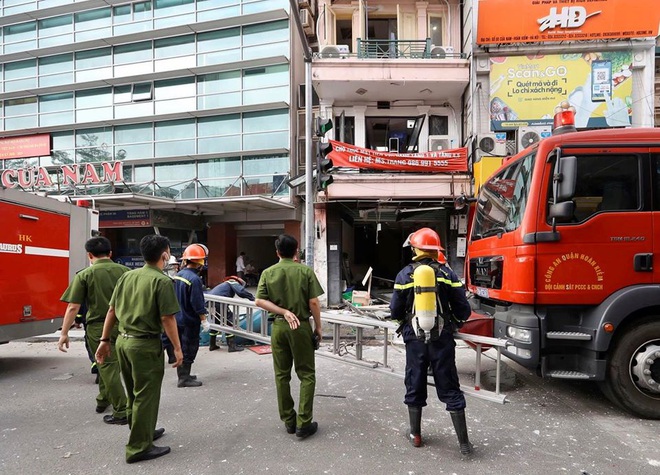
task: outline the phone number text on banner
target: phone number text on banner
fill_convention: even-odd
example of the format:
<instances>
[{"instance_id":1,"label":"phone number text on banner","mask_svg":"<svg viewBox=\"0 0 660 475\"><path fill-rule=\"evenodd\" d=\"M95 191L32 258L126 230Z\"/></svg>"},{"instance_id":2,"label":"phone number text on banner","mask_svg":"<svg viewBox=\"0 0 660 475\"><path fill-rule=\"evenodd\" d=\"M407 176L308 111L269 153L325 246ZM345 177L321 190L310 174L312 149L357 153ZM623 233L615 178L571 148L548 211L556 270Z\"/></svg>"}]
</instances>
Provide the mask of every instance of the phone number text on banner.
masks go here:
<instances>
[{"instance_id":1,"label":"phone number text on banner","mask_svg":"<svg viewBox=\"0 0 660 475\"><path fill-rule=\"evenodd\" d=\"M434 172L468 172L467 155L467 147L430 152L412 153L393 153L376 151L336 141L330 140L334 150L328 156L333 162L333 167L345 167L397 171Z\"/></svg>"}]
</instances>

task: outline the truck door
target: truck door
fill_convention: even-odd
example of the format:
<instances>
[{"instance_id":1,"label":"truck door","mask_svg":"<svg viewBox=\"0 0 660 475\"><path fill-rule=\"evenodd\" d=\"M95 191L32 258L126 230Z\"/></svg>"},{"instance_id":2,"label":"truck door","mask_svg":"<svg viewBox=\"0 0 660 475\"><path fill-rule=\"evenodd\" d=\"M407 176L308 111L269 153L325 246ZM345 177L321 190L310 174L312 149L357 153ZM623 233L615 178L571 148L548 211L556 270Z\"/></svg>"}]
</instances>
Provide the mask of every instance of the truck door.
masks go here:
<instances>
[{"instance_id":1,"label":"truck door","mask_svg":"<svg viewBox=\"0 0 660 475\"><path fill-rule=\"evenodd\" d=\"M0 307L2 311L1 324L16 324L51 319L62 316L66 306L58 300L68 284L69 274L69 217L37 208L2 202L0 206L0 211L3 218L0 238L5 247L0 247L3 269L0 279L0 285L3 290L0 294Z\"/></svg>"},{"instance_id":2,"label":"truck door","mask_svg":"<svg viewBox=\"0 0 660 475\"><path fill-rule=\"evenodd\" d=\"M660 150L652 152L651 169L651 173L653 200L653 210L652 214L653 218L653 236L660 236ZM660 239L656 238L653 244L653 282L657 284L660 283Z\"/></svg>"},{"instance_id":3,"label":"truck door","mask_svg":"<svg viewBox=\"0 0 660 475\"><path fill-rule=\"evenodd\" d=\"M649 161L648 149L600 148L588 148L562 149L562 156L575 155L577 159L577 178L574 198L575 208L574 216L566 222L557 223L558 240L537 241L537 265L538 304L598 304L615 291L630 285L652 282L653 272L645 257L653 253L653 218L645 181L648 177ZM547 184L548 202L552 199L552 179L556 164L555 159L546 168L543 182ZM551 230L546 208L539 213L538 230Z\"/></svg>"}]
</instances>

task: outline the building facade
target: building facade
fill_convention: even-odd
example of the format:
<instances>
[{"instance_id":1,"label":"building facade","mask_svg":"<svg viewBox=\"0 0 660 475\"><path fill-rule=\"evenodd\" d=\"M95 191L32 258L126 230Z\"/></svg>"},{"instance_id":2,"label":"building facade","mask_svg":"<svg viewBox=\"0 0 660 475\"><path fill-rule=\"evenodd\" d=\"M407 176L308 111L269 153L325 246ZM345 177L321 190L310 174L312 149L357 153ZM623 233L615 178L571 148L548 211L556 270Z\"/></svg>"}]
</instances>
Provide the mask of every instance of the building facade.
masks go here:
<instances>
[{"instance_id":1,"label":"building facade","mask_svg":"<svg viewBox=\"0 0 660 475\"><path fill-rule=\"evenodd\" d=\"M289 3L285 0L157 0L133 2L117 1L6 1L1 2L0 87L0 152L3 184L86 202L101 211L101 231L113 240L116 258L130 265L139 265L137 244L142 235L156 231L170 237L176 256L192 241L204 242L210 249L209 284L235 272L234 262L239 252L246 251L258 269L275 262L273 238L284 230L300 237L300 217L286 182L296 159L290 148L297 135L297 118L289 110L300 78L290 58L299 55L300 43L290 25ZM50 145L36 157L34 147L46 140Z\"/></svg>"},{"instance_id":2,"label":"building facade","mask_svg":"<svg viewBox=\"0 0 660 475\"><path fill-rule=\"evenodd\" d=\"M442 160L442 152L461 149L464 143L462 126L463 94L469 82L469 61L462 52L461 33L461 1L425 2L386 0L374 2L338 0L333 2L318 0L315 30L319 46L313 62L313 83L319 98L318 115L335 121L329 137L382 155L375 159L398 163L397 156L431 152L437 152L433 159ZM460 257L464 249L453 205L454 197L473 192L468 168L450 172L433 172L409 170L392 165L386 169L378 169L364 163L354 167L338 168L333 171L333 183L317 196L315 214L316 243L315 266L322 280L326 280L329 304L338 303L343 288L360 282L369 268L373 269L372 289L390 289L396 274L410 258L410 253L401 248L409 233L423 226L430 226L438 231L445 245L447 257L461 270Z\"/></svg>"}]
</instances>

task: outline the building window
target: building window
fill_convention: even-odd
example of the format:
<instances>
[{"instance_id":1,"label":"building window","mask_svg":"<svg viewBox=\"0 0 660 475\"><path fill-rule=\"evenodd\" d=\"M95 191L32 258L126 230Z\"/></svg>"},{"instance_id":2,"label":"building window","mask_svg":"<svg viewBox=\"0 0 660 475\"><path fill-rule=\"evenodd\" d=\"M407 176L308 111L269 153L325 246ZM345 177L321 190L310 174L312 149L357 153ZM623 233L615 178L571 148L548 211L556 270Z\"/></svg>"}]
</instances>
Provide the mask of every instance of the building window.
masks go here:
<instances>
[{"instance_id":1,"label":"building window","mask_svg":"<svg viewBox=\"0 0 660 475\"><path fill-rule=\"evenodd\" d=\"M449 120L448 116L431 115L429 118L429 135L449 135Z\"/></svg>"},{"instance_id":2,"label":"building window","mask_svg":"<svg viewBox=\"0 0 660 475\"><path fill-rule=\"evenodd\" d=\"M428 35L431 40L431 44L435 46L441 46L446 45L443 34L444 33L444 29L443 25L444 17L439 15L433 15L429 15Z\"/></svg>"},{"instance_id":3,"label":"building window","mask_svg":"<svg viewBox=\"0 0 660 475\"><path fill-rule=\"evenodd\" d=\"M39 87L45 87L58 85L69 84L73 82L73 54L69 53L60 55L40 58L38 62L39 82Z\"/></svg>"},{"instance_id":4,"label":"building window","mask_svg":"<svg viewBox=\"0 0 660 475\"><path fill-rule=\"evenodd\" d=\"M132 90L132 96L131 98L132 102L149 101L153 99L153 85L150 81L149 83L134 84Z\"/></svg>"}]
</instances>

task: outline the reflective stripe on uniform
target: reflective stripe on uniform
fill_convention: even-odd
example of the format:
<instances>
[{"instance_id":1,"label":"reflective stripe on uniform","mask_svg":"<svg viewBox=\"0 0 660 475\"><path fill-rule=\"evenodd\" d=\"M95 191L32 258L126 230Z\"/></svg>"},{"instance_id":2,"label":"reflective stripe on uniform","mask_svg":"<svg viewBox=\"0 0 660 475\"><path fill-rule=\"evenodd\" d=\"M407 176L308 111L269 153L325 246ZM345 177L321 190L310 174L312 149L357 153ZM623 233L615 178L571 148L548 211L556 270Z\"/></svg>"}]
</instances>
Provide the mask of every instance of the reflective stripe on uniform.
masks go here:
<instances>
[{"instance_id":1,"label":"reflective stripe on uniform","mask_svg":"<svg viewBox=\"0 0 660 475\"><path fill-rule=\"evenodd\" d=\"M441 278L437 278L437 282L442 283L443 283L452 287L462 287L462 283L460 282L454 282L448 279Z\"/></svg>"},{"instance_id":2,"label":"reflective stripe on uniform","mask_svg":"<svg viewBox=\"0 0 660 475\"><path fill-rule=\"evenodd\" d=\"M414 286L414 283L412 282L404 284L399 284L395 283L394 285L394 289L397 290L402 290L406 289L411 288Z\"/></svg>"},{"instance_id":3,"label":"reflective stripe on uniform","mask_svg":"<svg viewBox=\"0 0 660 475\"><path fill-rule=\"evenodd\" d=\"M187 285L192 285L191 281L188 280L182 277L178 276L173 276L172 279L179 280L183 282Z\"/></svg>"},{"instance_id":4,"label":"reflective stripe on uniform","mask_svg":"<svg viewBox=\"0 0 660 475\"><path fill-rule=\"evenodd\" d=\"M463 286L461 282L454 282L449 279L445 279L440 277L438 277L436 282L445 284L451 287L455 287L459 288ZM409 283L401 284L394 283L394 290L403 290L415 287L414 286L414 282Z\"/></svg>"}]
</instances>

